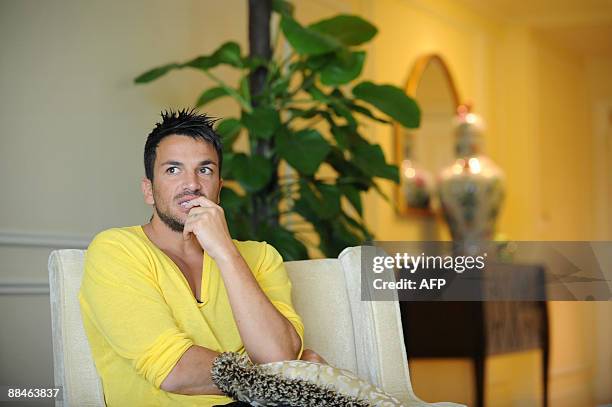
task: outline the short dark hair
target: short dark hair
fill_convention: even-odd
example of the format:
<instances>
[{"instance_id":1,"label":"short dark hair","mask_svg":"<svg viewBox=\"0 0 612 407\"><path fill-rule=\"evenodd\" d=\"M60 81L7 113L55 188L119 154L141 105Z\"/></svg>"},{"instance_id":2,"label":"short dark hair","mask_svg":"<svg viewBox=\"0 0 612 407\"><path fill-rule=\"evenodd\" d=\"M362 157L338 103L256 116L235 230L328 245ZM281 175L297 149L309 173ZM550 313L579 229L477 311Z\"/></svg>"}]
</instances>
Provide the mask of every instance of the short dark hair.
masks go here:
<instances>
[{"instance_id":1,"label":"short dark hair","mask_svg":"<svg viewBox=\"0 0 612 407\"><path fill-rule=\"evenodd\" d=\"M218 119L202 114L197 113L194 109L183 109L176 111L170 110L161 112L162 121L156 124L154 129L148 135L144 150L144 160L145 174L148 179L153 181L154 175L154 164L156 157L156 149L160 142L166 137L173 135L179 135L192 137L194 139L200 139L211 144L217 153L218 157L218 165L219 177L221 173L223 155L221 138L212 127Z\"/></svg>"}]
</instances>

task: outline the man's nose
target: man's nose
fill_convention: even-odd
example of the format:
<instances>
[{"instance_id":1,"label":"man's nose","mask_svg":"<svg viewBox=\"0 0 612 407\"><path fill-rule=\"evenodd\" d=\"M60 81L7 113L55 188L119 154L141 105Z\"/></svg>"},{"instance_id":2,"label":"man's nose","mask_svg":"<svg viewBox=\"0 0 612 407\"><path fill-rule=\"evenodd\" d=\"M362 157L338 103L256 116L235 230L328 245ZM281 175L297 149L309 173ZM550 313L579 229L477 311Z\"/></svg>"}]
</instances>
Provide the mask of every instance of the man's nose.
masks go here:
<instances>
[{"instance_id":1,"label":"man's nose","mask_svg":"<svg viewBox=\"0 0 612 407\"><path fill-rule=\"evenodd\" d=\"M183 180L183 189L189 190L192 191L199 191L200 187L198 175L192 172L186 172L184 177Z\"/></svg>"}]
</instances>

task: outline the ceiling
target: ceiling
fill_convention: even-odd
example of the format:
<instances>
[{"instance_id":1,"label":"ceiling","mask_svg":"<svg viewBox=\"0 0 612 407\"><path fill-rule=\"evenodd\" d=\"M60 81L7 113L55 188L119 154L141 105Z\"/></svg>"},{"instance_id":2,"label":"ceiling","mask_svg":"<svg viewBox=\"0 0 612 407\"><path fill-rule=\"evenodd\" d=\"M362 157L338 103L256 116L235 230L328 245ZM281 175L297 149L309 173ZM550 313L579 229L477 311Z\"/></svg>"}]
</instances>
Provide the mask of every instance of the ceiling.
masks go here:
<instances>
[{"instance_id":1,"label":"ceiling","mask_svg":"<svg viewBox=\"0 0 612 407\"><path fill-rule=\"evenodd\" d=\"M612 0L467 0L456 0L469 8L481 14L503 19L507 21L523 24L530 26L546 39L585 57L612 57Z\"/></svg>"}]
</instances>

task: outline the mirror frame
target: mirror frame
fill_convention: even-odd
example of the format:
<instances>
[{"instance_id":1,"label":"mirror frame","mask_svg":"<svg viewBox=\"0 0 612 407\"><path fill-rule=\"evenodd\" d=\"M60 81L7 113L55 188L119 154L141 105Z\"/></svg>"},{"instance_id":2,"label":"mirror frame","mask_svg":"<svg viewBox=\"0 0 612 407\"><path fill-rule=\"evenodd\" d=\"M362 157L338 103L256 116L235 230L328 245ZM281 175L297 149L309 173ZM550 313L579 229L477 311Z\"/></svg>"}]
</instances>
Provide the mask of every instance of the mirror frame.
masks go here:
<instances>
[{"instance_id":1,"label":"mirror frame","mask_svg":"<svg viewBox=\"0 0 612 407\"><path fill-rule=\"evenodd\" d=\"M406 94L417 101L416 94L420 82L425 71L430 64L435 61L439 62L441 66L451 93L452 100L456 110L461 104L461 100L456 86L448 66L444 59L439 54L431 53L419 57L414 64L411 70L405 85L404 90ZM401 172L400 174L400 183L395 185L395 200L398 214L403 217L420 216L435 216L434 211L430 208L426 209L412 208L407 207L404 197L401 190ZM401 164L403 160L403 145L402 134L405 130L397 121L394 126L395 160L396 164L401 171ZM413 130L418 132L418 128Z\"/></svg>"}]
</instances>

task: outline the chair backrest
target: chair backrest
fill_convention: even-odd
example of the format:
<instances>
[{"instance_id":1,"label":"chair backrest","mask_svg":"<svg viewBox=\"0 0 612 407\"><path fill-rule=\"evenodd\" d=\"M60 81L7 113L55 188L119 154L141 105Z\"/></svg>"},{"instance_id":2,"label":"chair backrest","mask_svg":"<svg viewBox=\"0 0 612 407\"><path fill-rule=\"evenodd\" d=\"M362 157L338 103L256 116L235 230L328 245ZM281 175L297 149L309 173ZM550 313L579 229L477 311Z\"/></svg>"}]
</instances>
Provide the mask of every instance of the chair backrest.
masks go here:
<instances>
[{"instance_id":1,"label":"chair backrest","mask_svg":"<svg viewBox=\"0 0 612 407\"><path fill-rule=\"evenodd\" d=\"M414 395L410 383L398 302L375 302L361 301L360 280L360 247L354 247L343 250L338 259L328 259L287 262L286 267L293 284L293 299L296 310L302 317L305 325L305 345L321 354L333 365L350 370L380 387L404 402L418 400ZM103 390L93 362L89 345L82 325L78 296L82 275L85 250L60 250L52 252L49 261L55 384L63 387L63 397L65 406L104 406Z\"/></svg>"},{"instance_id":2,"label":"chair backrest","mask_svg":"<svg viewBox=\"0 0 612 407\"><path fill-rule=\"evenodd\" d=\"M78 406L105 406L102 385L93 361L88 341L83 327L78 297L82 278L85 250L59 250L52 252L49 258L49 274L52 327L54 371L55 385L62 386L62 401L55 405Z\"/></svg>"},{"instance_id":3,"label":"chair backrest","mask_svg":"<svg viewBox=\"0 0 612 407\"><path fill-rule=\"evenodd\" d=\"M361 247L351 247L345 249L337 259L310 260L285 263L288 273L293 284L293 299L296 310L303 320L305 327L305 346L317 351L332 365L350 370L363 379L367 380L404 402L420 400L413 393L410 381L399 307L397 301L361 301Z\"/></svg>"}]
</instances>

